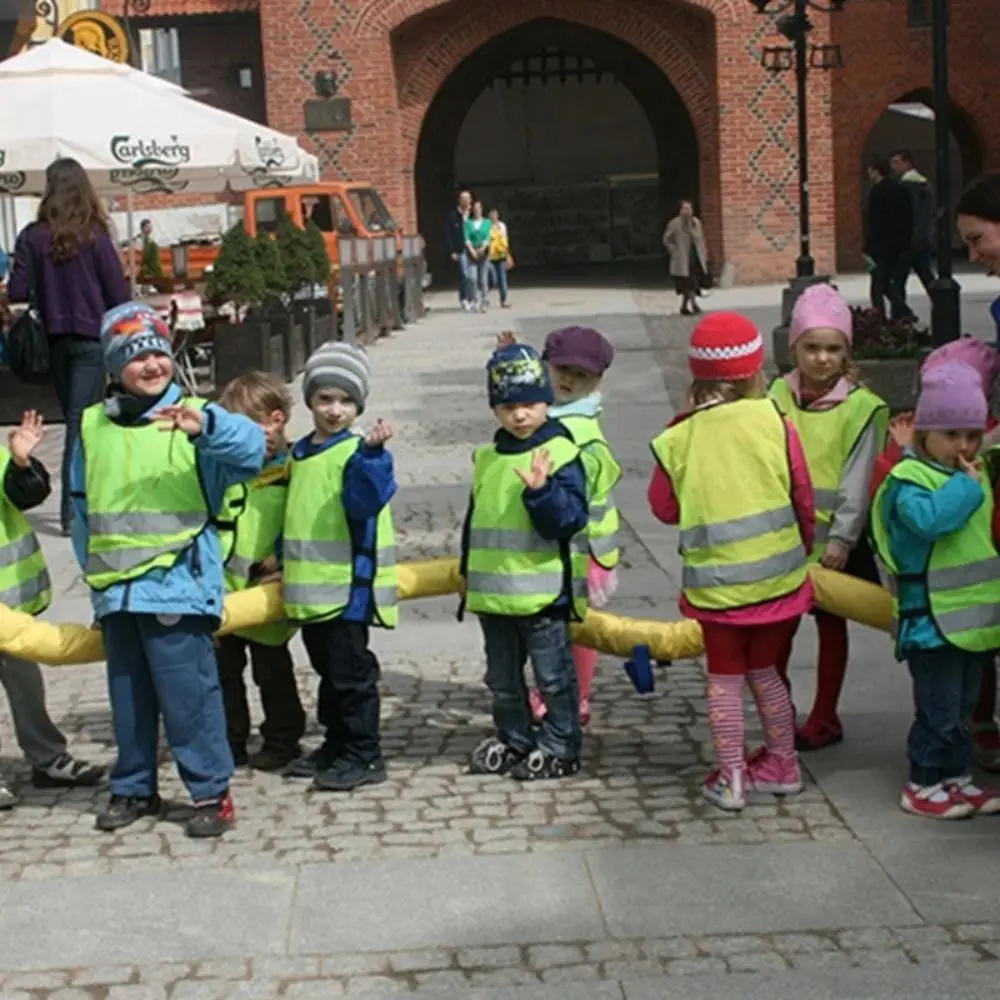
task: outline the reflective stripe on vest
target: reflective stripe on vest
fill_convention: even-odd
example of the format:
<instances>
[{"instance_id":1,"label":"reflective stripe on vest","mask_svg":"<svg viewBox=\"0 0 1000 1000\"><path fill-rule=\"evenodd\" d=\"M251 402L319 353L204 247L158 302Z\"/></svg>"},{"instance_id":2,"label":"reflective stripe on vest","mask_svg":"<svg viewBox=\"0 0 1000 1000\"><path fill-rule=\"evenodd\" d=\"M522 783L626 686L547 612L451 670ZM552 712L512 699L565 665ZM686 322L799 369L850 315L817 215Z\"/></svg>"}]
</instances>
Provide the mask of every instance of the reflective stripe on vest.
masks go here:
<instances>
[{"instance_id":1,"label":"reflective stripe on vest","mask_svg":"<svg viewBox=\"0 0 1000 1000\"><path fill-rule=\"evenodd\" d=\"M107 416L103 404L95 404L85 410L81 425L81 441L85 458L88 538L86 578L92 588L102 590L115 584L137 579L154 569L169 569L210 522L210 514L199 476L195 448L188 436L179 431L164 432L159 424L150 422L129 426L116 424ZM185 399L183 404L203 409L205 400Z\"/></svg>"},{"instance_id":2,"label":"reflective stripe on vest","mask_svg":"<svg viewBox=\"0 0 1000 1000\"><path fill-rule=\"evenodd\" d=\"M51 604L51 582L39 542L24 514L0 490L0 603L13 610L35 615L45 610ZM0 446L0 482L2 482L11 459L8 451Z\"/></svg>"},{"instance_id":3,"label":"reflective stripe on vest","mask_svg":"<svg viewBox=\"0 0 1000 1000\"><path fill-rule=\"evenodd\" d=\"M985 652L1000 648L1000 559L992 540L993 494L988 478L981 473L980 481L985 494L984 502L962 528L935 541L924 573L902 577L890 548L884 506L888 488L893 481L913 483L928 490L938 489L953 475L965 475L961 472L949 473L919 459L907 458L894 467L875 495L871 517L872 538L877 556L890 576L888 589L893 598L894 634L898 635L900 583L915 583L926 589L928 607L908 608L902 615L906 617L930 616L941 634L952 645L969 652Z\"/></svg>"},{"instance_id":4,"label":"reflective stripe on vest","mask_svg":"<svg viewBox=\"0 0 1000 1000\"><path fill-rule=\"evenodd\" d=\"M348 462L361 443L361 437L352 436L308 458L292 460L283 538L283 597L287 616L291 621L306 622L336 618L348 607L355 584L370 586L374 606L373 623L392 629L398 622L398 594L393 522L389 505L383 507L376 520L375 552L370 554L375 567L374 581L355 581L355 553L343 502L344 473Z\"/></svg>"},{"instance_id":5,"label":"reflective stripe on vest","mask_svg":"<svg viewBox=\"0 0 1000 1000\"><path fill-rule=\"evenodd\" d=\"M887 406L876 394L861 386L853 388L842 403L825 410L811 410L801 408L785 378L778 378L770 387L769 394L796 430L803 448L813 485L816 514L816 535L810 562L818 562L824 554L835 514L845 500L838 488L845 467L858 441L873 420L877 429L877 450L881 452L887 440L889 410Z\"/></svg>"},{"instance_id":6,"label":"reflective stripe on vest","mask_svg":"<svg viewBox=\"0 0 1000 1000\"><path fill-rule=\"evenodd\" d=\"M618 534L620 519L612 494L613 489L621 479L622 471L613 454L597 418L581 416L569 416L559 418L581 450L581 460L586 474L588 490L588 535L590 556L606 570L616 568L620 558Z\"/></svg>"},{"instance_id":7,"label":"reflective stripe on vest","mask_svg":"<svg viewBox=\"0 0 1000 1000\"><path fill-rule=\"evenodd\" d=\"M685 597L694 607L706 610L728 610L773 600L796 591L807 581L807 559L791 497L791 478L785 425L774 404L768 400L747 399L703 408L659 435L652 443L653 452L671 480L680 508L680 547L683 559L682 585Z\"/></svg>"},{"instance_id":8,"label":"reflective stripe on vest","mask_svg":"<svg viewBox=\"0 0 1000 1000\"><path fill-rule=\"evenodd\" d=\"M535 531L522 499L524 486L514 470L530 468L531 453L500 454L493 445L477 449L474 461L473 503L468 539L465 607L471 612L523 617L539 613L556 602L568 589L573 616L582 619L587 611L588 542L585 532L569 542L546 541ZM578 447L568 437L558 437L545 442L556 471L581 456Z\"/></svg>"},{"instance_id":9,"label":"reflective stripe on vest","mask_svg":"<svg viewBox=\"0 0 1000 1000\"><path fill-rule=\"evenodd\" d=\"M219 529L224 561L224 582L228 592L242 591L252 585L251 576L254 568L276 552L277 541L283 530L288 484L280 466L270 466L259 476L248 483L236 485L227 490L218 520L228 526ZM295 630L284 621L237 631L239 637L268 646L281 646L290 639Z\"/></svg>"}]
</instances>

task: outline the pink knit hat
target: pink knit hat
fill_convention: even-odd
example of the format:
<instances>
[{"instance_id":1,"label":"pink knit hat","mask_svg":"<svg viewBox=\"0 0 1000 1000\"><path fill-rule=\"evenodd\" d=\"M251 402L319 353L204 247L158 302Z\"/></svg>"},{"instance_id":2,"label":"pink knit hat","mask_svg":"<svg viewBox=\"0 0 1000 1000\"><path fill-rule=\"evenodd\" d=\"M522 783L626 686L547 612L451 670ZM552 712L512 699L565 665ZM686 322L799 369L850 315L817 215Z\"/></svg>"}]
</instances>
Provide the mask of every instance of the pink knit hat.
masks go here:
<instances>
[{"instance_id":1,"label":"pink knit hat","mask_svg":"<svg viewBox=\"0 0 1000 1000\"><path fill-rule=\"evenodd\" d=\"M850 308L839 292L829 284L823 283L809 286L798 298L793 309L789 329L789 345L794 344L796 340L808 331L821 328L830 328L841 332L849 344L853 341L853 324Z\"/></svg>"},{"instance_id":2,"label":"pink knit hat","mask_svg":"<svg viewBox=\"0 0 1000 1000\"><path fill-rule=\"evenodd\" d=\"M963 337L937 348L927 357L921 368L921 375L924 379L928 372L944 365L963 364L973 369L980 377L984 394L989 395L995 380L1000 371L1000 352L974 337Z\"/></svg>"},{"instance_id":3,"label":"pink knit hat","mask_svg":"<svg viewBox=\"0 0 1000 1000\"><path fill-rule=\"evenodd\" d=\"M967 364L953 363L938 366L926 373L915 411L914 428L918 430L935 430L942 431L984 429L987 419L987 403L981 388L981 380L978 372Z\"/></svg>"}]
</instances>

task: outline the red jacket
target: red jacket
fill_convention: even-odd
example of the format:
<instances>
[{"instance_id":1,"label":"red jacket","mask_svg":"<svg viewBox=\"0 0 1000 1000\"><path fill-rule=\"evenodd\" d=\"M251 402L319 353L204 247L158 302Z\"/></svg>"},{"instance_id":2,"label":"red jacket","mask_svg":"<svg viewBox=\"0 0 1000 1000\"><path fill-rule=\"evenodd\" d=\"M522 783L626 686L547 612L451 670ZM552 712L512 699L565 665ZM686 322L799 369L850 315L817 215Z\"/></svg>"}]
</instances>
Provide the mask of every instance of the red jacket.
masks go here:
<instances>
[{"instance_id":1,"label":"red jacket","mask_svg":"<svg viewBox=\"0 0 1000 1000\"><path fill-rule=\"evenodd\" d=\"M688 602L681 592L679 606L683 616L702 621L734 625L763 625L801 616L811 610L813 594L809 580L794 593L773 601L723 612L713 612L696 608ZM786 420L788 452L792 483L792 500L806 552L811 554L815 536L815 511L813 489L801 442L793 426ZM678 524L680 519L680 505L670 478L658 463L654 468L647 495L652 512L657 519L666 524ZM688 414L680 414L667 425L672 427Z\"/></svg>"}]
</instances>

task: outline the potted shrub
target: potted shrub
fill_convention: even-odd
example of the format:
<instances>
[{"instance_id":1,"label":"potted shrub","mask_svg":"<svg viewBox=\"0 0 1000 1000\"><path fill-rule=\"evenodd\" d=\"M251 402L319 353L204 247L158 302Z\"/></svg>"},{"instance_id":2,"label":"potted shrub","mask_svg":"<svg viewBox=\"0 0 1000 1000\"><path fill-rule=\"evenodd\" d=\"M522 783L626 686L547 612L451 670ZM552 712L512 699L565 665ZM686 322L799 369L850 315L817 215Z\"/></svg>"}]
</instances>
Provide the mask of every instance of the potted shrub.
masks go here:
<instances>
[{"instance_id":1,"label":"potted shrub","mask_svg":"<svg viewBox=\"0 0 1000 1000\"><path fill-rule=\"evenodd\" d=\"M914 317L902 319L887 319L881 312L869 307L852 307L854 337L852 353L861 377L868 387L883 399L894 413L912 409L916 400L920 364L933 347L930 331Z\"/></svg>"},{"instance_id":2,"label":"potted shrub","mask_svg":"<svg viewBox=\"0 0 1000 1000\"><path fill-rule=\"evenodd\" d=\"M284 373L284 352L281 338L273 334L261 310L267 289L255 242L239 223L225 234L218 257L206 285L206 295L217 309L228 314L228 318L222 316L215 322L213 342L217 385L222 386L236 376L255 370Z\"/></svg>"},{"instance_id":3,"label":"potted shrub","mask_svg":"<svg viewBox=\"0 0 1000 1000\"><path fill-rule=\"evenodd\" d=\"M258 263L264 275L265 292L262 309L270 325L272 334L281 337L283 345L283 368L278 370L287 379L291 381L304 364L304 353L300 329L298 333L289 307L290 301L288 278L282 253L277 239L269 234L260 232L254 241Z\"/></svg>"},{"instance_id":4,"label":"potted shrub","mask_svg":"<svg viewBox=\"0 0 1000 1000\"><path fill-rule=\"evenodd\" d=\"M329 285L332 274L332 266L325 237L317 225L310 220L305 229L303 235L303 242L308 251L310 266L309 278L310 282L310 310L314 318L314 347L334 339L336 330L336 325L333 313L333 304L330 298Z\"/></svg>"},{"instance_id":5,"label":"potted shrub","mask_svg":"<svg viewBox=\"0 0 1000 1000\"><path fill-rule=\"evenodd\" d=\"M313 350L314 340L313 316L309 308L312 265L305 231L296 225L289 216L283 216L276 229L275 238L282 260L285 277L285 287L295 324L301 329L297 341L303 357L299 358L296 350L290 358L293 366L292 377L304 366L304 358Z\"/></svg>"}]
</instances>

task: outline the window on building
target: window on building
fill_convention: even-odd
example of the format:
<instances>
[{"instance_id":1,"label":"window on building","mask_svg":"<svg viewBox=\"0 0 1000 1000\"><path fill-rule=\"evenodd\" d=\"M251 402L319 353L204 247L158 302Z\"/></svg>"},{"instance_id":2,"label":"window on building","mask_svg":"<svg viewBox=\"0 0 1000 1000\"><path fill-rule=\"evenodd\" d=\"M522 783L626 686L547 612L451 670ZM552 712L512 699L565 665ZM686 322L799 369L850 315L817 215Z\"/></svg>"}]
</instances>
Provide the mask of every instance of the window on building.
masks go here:
<instances>
[{"instance_id":1,"label":"window on building","mask_svg":"<svg viewBox=\"0 0 1000 1000\"><path fill-rule=\"evenodd\" d=\"M908 26L911 28L921 28L930 27L932 22L931 5L931 0L908 0Z\"/></svg>"},{"instance_id":2,"label":"window on building","mask_svg":"<svg viewBox=\"0 0 1000 1000\"><path fill-rule=\"evenodd\" d=\"M255 232L260 233L272 233L276 231L279 220L285 215L285 200L282 196L275 198L259 198L254 201L254 214Z\"/></svg>"},{"instance_id":3,"label":"window on building","mask_svg":"<svg viewBox=\"0 0 1000 1000\"><path fill-rule=\"evenodd\" d=\"M142 70L150 74L164 79L181 86L181 73L179 31L174 26L169 28L139 29L139 42Z\"/></svg>"}]
</instances>

